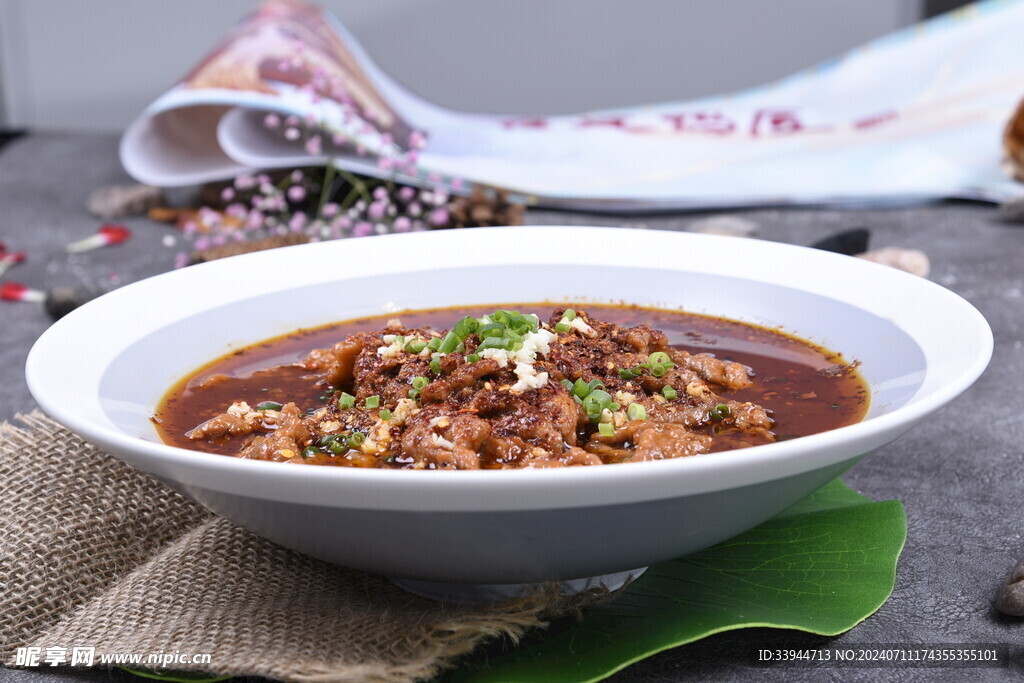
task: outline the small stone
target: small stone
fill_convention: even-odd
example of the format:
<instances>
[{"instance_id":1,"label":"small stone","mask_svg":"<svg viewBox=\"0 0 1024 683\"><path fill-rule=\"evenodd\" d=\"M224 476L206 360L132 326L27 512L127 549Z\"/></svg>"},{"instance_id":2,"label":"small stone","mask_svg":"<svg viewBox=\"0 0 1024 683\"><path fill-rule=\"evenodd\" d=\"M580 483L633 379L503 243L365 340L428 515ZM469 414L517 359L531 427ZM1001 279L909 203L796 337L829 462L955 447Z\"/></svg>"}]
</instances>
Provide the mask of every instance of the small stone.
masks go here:
<instances>
[{"instance_id":1,"label":"small stone","mask_svg":"<svg viewBox=\"0 0 1024 683\"><path fill-rule=\"evenodd\" d=\"M996 609L1010 616L1024 617L1024 557L1016 564L998 595L995 602Z\"/></svg>"},{"instance_id":2,"label":"small stone","mask_svg":"<svg viewBox=\"0 0 1024 683\"><path fill-rule=\"evenodd\" d=\"M1008 200L1000 205L999 214L1000 219L1007 222L1024 223L1024 195L1013 199Z\"/></svg>"},{"instance_id":3,"label":"small stone","mask_svg":"<svg viewBox=\"0 0 1024 683\"><path fill-rule=\"evenodd\" d=\"M756 222L740 216L725 214L700 219L693 222L687 226L690 232L729 236L750 237L757 233L759 226Z\"/></svg>"},{"instance_id":4,"label":"small stone","mask_svg":"<svg viewBox=\"0 0 1024 683\"><path fill-rule=\"evenodd\" d=\"M848 255L860 254L868 251L870 232L864 228L855 228L838 233L822 239L810 245L813 248Z\"/></svg>"},{"instance_id":5,"label":"small stone","mask_svg":"<svg viewBox=\"0 0 1024 683\"><path fill-rule=\"evenodd\" d=\"M102 187L92 192L86 200L87 209L94 215L104 219L145 214L149 209L166 203L162 191L158 188L146 185L138 184L134 185L117 185Z\"/></svg>"},{"instance_id":6,"label":"small stone","mask_svg":"<svg viewBox=\"0 0 1024 683\"><path fill-rule=\"evenodd\" d=\"M894 247L888 247L859 254L855 257L896 268L921 277L927 277L930 271L930 262L926 254L918 250Z\"/></svg>"},{"instance_id":7,"label":"small stone","mask_svg":"<svg viewBox=\"0 0 1024 683\"><path fill-rule=\"evenodd\" d=\"M95 291L82 291L68 287L57 287L49 291L44 302L44 309L54 322L58 320L98 295Z\"/></svg>"}]
</instances>

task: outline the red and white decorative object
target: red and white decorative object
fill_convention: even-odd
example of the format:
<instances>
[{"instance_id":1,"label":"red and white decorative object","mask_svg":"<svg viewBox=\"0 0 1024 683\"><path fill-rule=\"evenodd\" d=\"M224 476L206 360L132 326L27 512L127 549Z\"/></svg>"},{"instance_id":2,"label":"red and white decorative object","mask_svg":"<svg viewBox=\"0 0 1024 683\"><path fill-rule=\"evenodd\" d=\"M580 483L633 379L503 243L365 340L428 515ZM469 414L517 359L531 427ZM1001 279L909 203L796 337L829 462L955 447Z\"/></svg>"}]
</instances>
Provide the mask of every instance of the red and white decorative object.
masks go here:
<instances>
[{"instance_id":1,"label":"red and white decorative object","mask_svg":"<svg viewBox=\"0 0 1024 683\"><path fill-rule=\"evenodd\" d=\"M4 301L41 303L45 301L47 295L43 291L30 288L22 283L12 281L8 281L0 285L0 300Z\"/></svg>"},{"instance_id":2,"label":"red and white decorative object","mask_svg":"<svg viewBox=\"0 0 1024 683\"><path fill-rule=\"evenodd\" d=\"M0 243L0 276L2 276L13 266L21 263L26 260L26 253L21 251L15 252L6 252L5 247L6 246Z\"/></svg>"},{"instance_id":3,"label":"red and white decorative object","mask_svg":"<svg viewBox=\"0 0 1024 683\"><path fill-rule=\"evenodd\" d=\"M107 224L100 227L96 234L84 239L72 243L66 246L66 251L70 253L77 253L91 250L102 247L115 245L123 243L130 239L132 235L131 231L123 225Z\"/></svg>"}]
</instances>

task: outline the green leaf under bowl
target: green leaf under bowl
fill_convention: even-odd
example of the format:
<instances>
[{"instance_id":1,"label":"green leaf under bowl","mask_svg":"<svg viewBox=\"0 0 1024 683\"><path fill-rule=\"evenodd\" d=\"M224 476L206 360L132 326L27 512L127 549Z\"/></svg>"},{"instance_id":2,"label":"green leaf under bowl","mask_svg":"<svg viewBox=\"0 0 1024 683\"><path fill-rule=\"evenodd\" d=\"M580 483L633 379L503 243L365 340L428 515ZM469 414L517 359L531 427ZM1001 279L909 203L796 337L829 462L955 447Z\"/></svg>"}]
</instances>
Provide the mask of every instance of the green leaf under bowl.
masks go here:
<instances>
[{"instance_id":1,"label":"green leaf under bowl","mask_svg":"<svg viewBox=\"0 0 1024 683\"><path fill-rule=\"evenodd\" d=\"M852 628L877 610L892 593L897 561L906 537L906 517L899 501L875 502L851 490L837 479L776 517L728 541L677 560L655 565L615 600L586 609L582 621L558 632L528 638L518 647L489 648L469 658L448 680L459 683L514 682L545 680L573 683L594 682L656 653L728 630L753 627L771 627L800 630L821 635L836 635Z\"/></svg>"}]
</instances>

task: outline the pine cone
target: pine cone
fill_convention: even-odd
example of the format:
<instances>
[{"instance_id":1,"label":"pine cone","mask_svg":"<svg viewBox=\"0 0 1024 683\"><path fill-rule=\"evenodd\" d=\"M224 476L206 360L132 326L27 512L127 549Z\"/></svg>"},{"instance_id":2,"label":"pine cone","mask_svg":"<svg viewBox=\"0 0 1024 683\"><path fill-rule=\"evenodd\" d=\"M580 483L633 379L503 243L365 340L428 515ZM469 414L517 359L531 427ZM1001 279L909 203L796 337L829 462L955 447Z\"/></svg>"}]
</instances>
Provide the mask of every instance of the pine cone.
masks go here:
<instances>
[{"instance_id":1,"label":"pine cone","mask_svg":"<svg viewBox=\"0 0 1024 683\"><path fill-rule=\"evenodd\" d=\"M456 197L448 204L449 222L442 228L455 228L522 225L524 220L525 206L508 200L508 191L476 185L469 197Z\"/></svg>"},{"instance_id":2,"label":"pine cone","mask_svg":"<svg viewBox=\"0 0 1024 683\"><path fill-rule=\"evenodd\" d=\"M1005 156L1004 161L1004 166L1008 174L1018 181L1024 182L1024 100L1022 100L1006 126L1003 139Z\"/></svg>"}]
</instances>

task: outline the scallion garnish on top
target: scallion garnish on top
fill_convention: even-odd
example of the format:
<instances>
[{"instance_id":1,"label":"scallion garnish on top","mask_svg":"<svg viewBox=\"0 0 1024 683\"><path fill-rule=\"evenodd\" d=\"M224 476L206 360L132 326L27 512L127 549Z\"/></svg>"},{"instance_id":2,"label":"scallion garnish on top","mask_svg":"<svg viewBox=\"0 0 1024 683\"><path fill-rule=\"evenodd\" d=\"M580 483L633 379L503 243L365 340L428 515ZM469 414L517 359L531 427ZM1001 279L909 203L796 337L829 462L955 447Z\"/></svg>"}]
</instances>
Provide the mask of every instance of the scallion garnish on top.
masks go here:
<instances>
[{"instance_id":1,"label":"scallion garnish on top","mask_svg":"<svg viewBox=\"0 0 1024 683\"><path fill-rule=\"evenodd\" d=\"M709 417L713 420L720 421L730 416L731 410L727 404L717 404L709 413Z\"/></svg>"}]
</instances>

